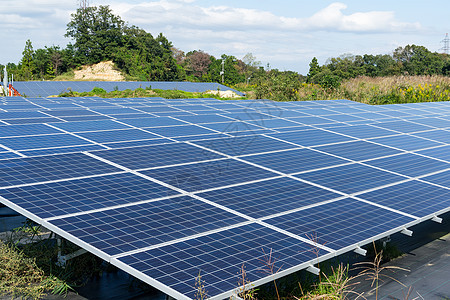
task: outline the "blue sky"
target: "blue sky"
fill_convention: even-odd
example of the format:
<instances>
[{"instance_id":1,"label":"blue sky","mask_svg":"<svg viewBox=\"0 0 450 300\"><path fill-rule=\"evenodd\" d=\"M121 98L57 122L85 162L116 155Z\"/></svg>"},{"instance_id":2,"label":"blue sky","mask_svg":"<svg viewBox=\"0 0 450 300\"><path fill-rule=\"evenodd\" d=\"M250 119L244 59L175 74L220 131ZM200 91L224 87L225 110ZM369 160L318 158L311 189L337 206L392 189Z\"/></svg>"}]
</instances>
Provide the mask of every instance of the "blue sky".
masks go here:
<instances>
[{"instance_id":1,"label":"blue sky","mask_svg":"<svg viewBox=\"0 0 450 300\"><path fill-rule=\"evenodd\" d=\"M314 56L318 58L321 65L329 58L345 54L390 54L396 47L411 44L423 45L432 51L438 51L443 46L440 42L450 30L450 23L447 15L450 10L450 0L413 1L397 0L358 1L354 0L331 1L325 0L308 1L236 0L219 1L201 0L91 0L91 5L108 5L129 24L136 25L155 35L161 32L178 48L186 52L193 50L202 50L217 57L224 53L241 59L246 53L251 53L265 66L268 62L272 68L297 71L303 74L307 74L309 63ZM26 40L31 38L34 48L55 45L65 46L70 40L63 37L71 14L77 9L77 0L1 0L0 5L0 63L19 62Z\"/></svg>"}]
</instances>

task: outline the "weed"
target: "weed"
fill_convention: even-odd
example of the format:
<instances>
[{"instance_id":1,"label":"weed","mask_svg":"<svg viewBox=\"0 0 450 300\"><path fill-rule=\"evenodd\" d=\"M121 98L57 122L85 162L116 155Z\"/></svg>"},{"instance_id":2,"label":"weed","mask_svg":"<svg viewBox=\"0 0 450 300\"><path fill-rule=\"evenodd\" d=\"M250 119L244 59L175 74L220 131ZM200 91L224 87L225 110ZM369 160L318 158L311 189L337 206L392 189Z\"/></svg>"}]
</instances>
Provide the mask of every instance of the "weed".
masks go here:
<instances>
[{"instance_id":1,"label":"weed","mask_svg":"<svg viewBox=\"0 0 450 300\"><path fill-rule=\"evenodd\" d=\"M373 244L375 255L374 260L370 262L355 263L357 269L363 269L356 277L366 277L366 281L367 280L371 281L371 287L375 287L375 299L378 299L378 294L380 282L383 282L383 278L387 278L393 280L398 283L404 286L401 282L391 276L384 274L387 271L399 270L406 271L410 271L401 267L391 266L382 266L383 256L383 250L378 251L376 250L375 241Z\"/></svg>"}]
</instances>

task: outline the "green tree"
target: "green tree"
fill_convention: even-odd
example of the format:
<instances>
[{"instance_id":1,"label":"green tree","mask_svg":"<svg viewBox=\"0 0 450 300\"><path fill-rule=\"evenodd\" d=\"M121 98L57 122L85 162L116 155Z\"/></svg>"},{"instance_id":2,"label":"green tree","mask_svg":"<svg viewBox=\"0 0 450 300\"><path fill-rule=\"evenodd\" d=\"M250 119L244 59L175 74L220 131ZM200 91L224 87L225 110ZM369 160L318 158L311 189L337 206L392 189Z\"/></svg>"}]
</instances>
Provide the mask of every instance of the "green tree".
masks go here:
<instances>
[{"instance_id":1,"label":"green tree","mask_svg":"<svg viewBox=\"0 0 450 300\"><path fill-rule=\"evenodd\" d=\"M243 73L239 73L239 63L236 57L223 54L219 60L211 56L211 63L209 66L208 76L205 76L205 79L208 81L222 82L222 74L221 76L222 68L222 62L225 62L223 67L224 71L224 83L228 85L233 85L245 81L245 76Z\"/></svg>"},{"instance_id":2,"label":"green tree","mask_svg":"<svg viewBox=\"0 0 450 300\"><path fill-rule=\"evenodd\" d=\"M103 60L112 59L115 52L122 44L123 34L125 23L120 17L113 14L109 6L100 6L96 7L79 8L76 13L71 15L72 19L67 25L67 31L65 36L75 40L74 46L76 59L82 64L88 64L97 63Z\"/></svg>"},{"instance_id":3,"label":"green tree","mask_svg":"<svg viewBox=\"0 0 450 300\"><path fill-rule=\"evenodd\" d=\"M166 81L180 80L184 79L184 70L177 65L171 49L174 46L161 34L155 39L152 35L137 27L132 26L124 28L123 43L121 47L116 49L113 59L119 67L132 77L139 80Z\"/></svg>"},{"instance_id":4,"label":"green tree","mask_svg":"<svg viewBox=\"0 0 450 300\"><path fill-rule=\"evenodd\" d=\"M32 80L33 78L33 73L35 70L35 65L33 59L34 52L31 40L27 39L25 47L22 53L22 58L20 63L22 79L27 80Z\"/></svg>"},{"instance_id":5,"label":"green tree","mask_svg":"<svg viewBox=\"0 0 450 300\"><path fill-rule=\"evenodd\" d=\"M308 72L306 81L309 83L310 83L312 78L316 75L321 72L321 68L316 57L313 57L313 58L309 65L309 72Z\"/></svg>"},{"instance_id":6,"label":"green tree","mask_svg":"<svg viewBox=\"0 0 450 300\"><path fill-rule=\"evenodd\" d=\"M242 60L244 64L242 71L243 71L245 76L245 81L246 79L248 84L250 80L254 75L254 74L258 72L259 67L261 66L261 62L257 60L255 56L251 53L247 53L243 58Z\"/></svg>"},{"instance_id":7,"label":"green tree","mask_svg":"<svg viewBox=\"0 0 450 300\"><path fill-rule=\"evenodd\" d=\"M393 57L396 61L400 63L402 67L402 71L406 74L413 75L426 75L441 74L445 63L440 54L436 53L433 53L423 46L419 46L412 44L414 45L408 45L404 47L399 47L394 50Z\"/></svg>"}]
</instances>

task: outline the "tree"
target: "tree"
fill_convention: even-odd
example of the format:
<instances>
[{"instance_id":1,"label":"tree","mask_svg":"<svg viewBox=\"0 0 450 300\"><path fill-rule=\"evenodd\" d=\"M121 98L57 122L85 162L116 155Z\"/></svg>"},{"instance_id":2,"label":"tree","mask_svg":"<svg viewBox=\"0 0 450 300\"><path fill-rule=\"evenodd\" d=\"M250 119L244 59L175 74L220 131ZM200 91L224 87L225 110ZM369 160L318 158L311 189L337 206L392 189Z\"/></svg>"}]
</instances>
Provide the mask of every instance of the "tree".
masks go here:
<instances>
[{"instance_id":1,"label":"tree","mask_svg":"<svg viewBox=\"0 0 450 300\"><path fill-rule=\"evenodd\" d=\"M205 76L208 72L210 64L212 63L211 59L211 55L202 51L203 50L197 50L199 51L195 51L188 53L187 58L187 66L188 70L192 71L193 75L199 78L200 79Z\"/></svg>"},{"instance_id":2,"label":"tree","mask_svg":"<svg viewBox=\"0 0 450 300\"><path fill-rule=\"evenodd\" d=\"M22 53L23 56L20 64L21 66L21 73L24 80L32 80L33 78L33 73L35 70L35 66L33 60L34 51L33 48L31 40L27 39L25 47Z\"/></svg>"},{"instance_id":3,"label":"tree","mask_svg":"<svg viewBox=\"0 0 450 300\"><path fill-rule=\"evenodd\" d=\"M116 49L113 59L120 68L133 77L140 80L171 81L184 79L184 74L183 69L178 67L170 49L174 46L161 34L155 39L152 35L137 27L132 26L124 28L123 42L122 46Z\"/></svg>"},{"instance_id":4,"label":"tree","mask_svg":"<svg viewBox=\"0 0 450 300\"><path fill-rule=\"evenodd\" d=\"M67 25L67 31L65 36L74 39L75 57L83 64L88 64L97 63L103 60L108 60L113 58L115 52L122 44L123 32L125 27L125 23L120 17L113 14L109 6L101 6L97 7L77 8L77 12L71 15L72 19Z\"/></svg>"},{"instance_id":5,"label":"tree","mask_svg":"<svg viewBox=\"0 0 450 300\"><path fill-rule=\"evenodd\" d=\"M313 58L310 64L309 65L309 71L307 75L307 80L305 80L309 83L311 82L311 78L318 74L321 70L321 68L318 63L318 61L316 57L313 57Z\"/></svg>"},{"instance_id":6,"label":"tree","mask_svg":"<svg viewBox=\"0 0 450 300\"><path fill-rule=\"evenodd\" d=\"M240 82L244 82L245 78L244 74L238 72L238 61L235 56L230 56L223 54L219 60L211 56L211 63L209 66L208 76L206 79L209 81L222 82L221 71L222 73L222 62L224 62L224 83L228 85L232 85L236 84Z\"/></svg>"},{"instance_id":7,"label":"tree","mask_svg":"<svg viewBox=\"0 0 450 300\"><path fill-rule=\"evenodd\" d=\"M248 53L243 57L242 61L244 64L242 70L244 72L247 83L248 83L253 75L257 72L259 67L261 66L261 62L256 60L256 58L252 53Z\"/></svg>"},{"instance_id":8,"label":"tree","mask_svg":"<svg viewBox=\"0 0 450 300\"><path fill-rule=\"evenodd\" d=\"M404 47L399 47L394 50L393 57L395 60L401 64L403 72L410 75L424 75L441 74L445 63L441 56L437 53L433 53L423 46L419 46L412 44L414 45L408 45Z\"/></svg>"},{"instance_id":9,"label":"tree","mask_svg":"<svg viewBox=\"0 0 450 300\"><path fill-rule=\"evenodd\" d=\"M185 61L186 57L185 52L175 47L172 47L171 49L173 58L175 59L177 64L180 65L182 65Z\"/></svg>"}]
</instances>

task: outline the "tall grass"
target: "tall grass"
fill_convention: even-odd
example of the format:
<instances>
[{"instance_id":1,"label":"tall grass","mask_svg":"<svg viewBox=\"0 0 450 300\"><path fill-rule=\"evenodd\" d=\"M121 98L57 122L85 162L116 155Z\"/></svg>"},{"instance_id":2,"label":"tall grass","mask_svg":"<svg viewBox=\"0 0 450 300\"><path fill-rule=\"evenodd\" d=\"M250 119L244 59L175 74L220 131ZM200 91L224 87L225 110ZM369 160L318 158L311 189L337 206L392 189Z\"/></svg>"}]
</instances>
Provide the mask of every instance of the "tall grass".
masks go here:
<instances>
[{"instance_id":1,"label":"tall grass","mask_svg":"<svg viewBox=\"0 0 450 300\"><path fill-rule=\"evenodd\" d=\"M380 77L360 77L343 81L338 88L327 88L317 84L302 83L296 88L294 97L296 101L347 99L368 104L383 104L406 103L423 102L446 101L450 101L450 77L434 75L435 76L402 76ZM274 100L284 100L288 98L277 95L272 95L269 93L264 97ZM292 96L292 89L284 92Z\"/></svg>"}]
</instances>

